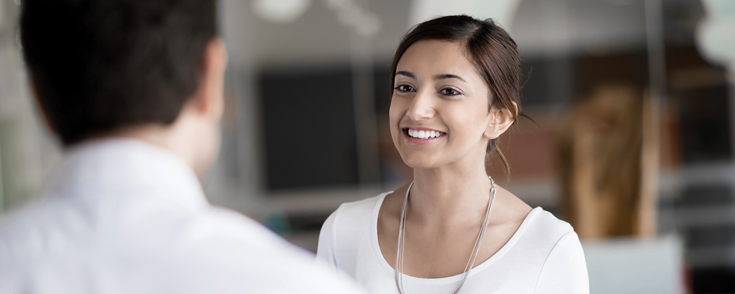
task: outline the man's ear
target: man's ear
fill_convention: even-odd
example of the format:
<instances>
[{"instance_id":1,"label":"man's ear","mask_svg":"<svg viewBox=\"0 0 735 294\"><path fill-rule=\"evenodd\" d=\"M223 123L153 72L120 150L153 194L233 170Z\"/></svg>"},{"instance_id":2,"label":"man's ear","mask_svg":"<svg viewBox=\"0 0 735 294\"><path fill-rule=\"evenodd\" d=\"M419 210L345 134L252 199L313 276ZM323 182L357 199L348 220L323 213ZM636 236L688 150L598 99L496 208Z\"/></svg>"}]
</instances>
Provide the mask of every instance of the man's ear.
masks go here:
<instances>
[{"instance_id":1,"label":"man's ear","mask_svg":"<svg viewBox=\"0 0 735 294\"><path fill-rule=\"evenodd\" d=\"M209 41L204 51L199 71L197 88L189 101L195 112L201 115L219 120L222 116L224 105L224 89L225 73L227 62L227 54L226 47L223 41L220 37L215 37Z\"/></svg>"},{"instance_id":2,"label":"man's ear","mask_svg":"<svg viewBox=\"0 0 735 294\"><path fill-rule=\"evenodd\" d=\"M505 108L501 109L492 106L488 115L488 123L485 131L484 136L489 139L495 139L499 137L515 122L514 117L517 116L518 110L517 104L512 101L514 109L512 110ZM514 116L511 111L513 111L517 114Z\"/></svg>"},{"instance_id":3,"label":"man's ear","mask_svg":"<svg viewBox=\"0 0 735 294\"><path fill-rule=\"evenodd\" d=\"M37 81L33 74L29 72L29 85L31 97L33 103L37 111L39 118L39 120L42 125L50 134L54 135L58 134L51 122L46 110L43 105L40 101L40 99Z\"/></svg>"}]
</instances>

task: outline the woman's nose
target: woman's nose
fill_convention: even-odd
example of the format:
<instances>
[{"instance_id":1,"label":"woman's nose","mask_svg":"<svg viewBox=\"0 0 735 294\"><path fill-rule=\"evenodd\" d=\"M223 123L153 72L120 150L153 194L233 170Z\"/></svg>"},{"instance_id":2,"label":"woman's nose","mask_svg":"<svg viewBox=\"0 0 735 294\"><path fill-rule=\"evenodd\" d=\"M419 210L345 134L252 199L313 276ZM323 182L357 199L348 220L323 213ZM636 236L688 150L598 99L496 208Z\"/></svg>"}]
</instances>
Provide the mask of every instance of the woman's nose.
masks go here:
<instances>
[{"instance_id":1,"label":"woman's nose","mask_svg":"<svg viewBox=\"0 0 735 294\"><path fill-rule=\"evenodd\" d=\"M426 120L431 118L435 115L435 111L434 106L432 103L431 95L425 91L418 91L410 105L406 115L414 121L419 121Z\"/></svg>"}]
</instances>

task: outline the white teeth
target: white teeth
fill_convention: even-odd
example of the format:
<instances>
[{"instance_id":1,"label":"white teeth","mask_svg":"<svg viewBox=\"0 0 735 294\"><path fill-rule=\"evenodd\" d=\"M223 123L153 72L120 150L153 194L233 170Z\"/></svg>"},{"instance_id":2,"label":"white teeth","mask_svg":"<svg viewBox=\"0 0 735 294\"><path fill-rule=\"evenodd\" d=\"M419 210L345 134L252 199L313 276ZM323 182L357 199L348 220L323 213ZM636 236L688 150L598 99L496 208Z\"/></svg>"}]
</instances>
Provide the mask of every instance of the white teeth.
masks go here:
<instances>
[{"instance_id":1,"label":"white teeth","mask_svg":"<svg viewBox=\"0 0 735 294\"><path fill-rule=\"evenodd\" d=\"M423 139L433 138L441 136L443 133L435 131L428 131L408 129L408 135L411 137Z\"/></svg>"}]
</instances>

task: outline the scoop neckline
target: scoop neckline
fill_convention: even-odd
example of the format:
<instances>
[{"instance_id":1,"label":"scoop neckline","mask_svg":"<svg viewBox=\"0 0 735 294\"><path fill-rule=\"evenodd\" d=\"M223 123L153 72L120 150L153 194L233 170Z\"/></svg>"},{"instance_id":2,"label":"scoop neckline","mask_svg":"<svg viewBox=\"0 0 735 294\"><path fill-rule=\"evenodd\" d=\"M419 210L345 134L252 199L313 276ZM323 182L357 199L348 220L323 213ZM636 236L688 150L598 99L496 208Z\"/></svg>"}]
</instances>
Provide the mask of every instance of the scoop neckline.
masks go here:
<instances>
[{"instance_id":1,"label":"scoop neckline","mask_svg":"<svg viewBox=\"0 0 735 294\"><path fill-rule=\"evenodd\" d=\"M501 258L516 244L536 215L544 210L540 207L535 207L524 219L519 227L506 244L505 244L493 255L488 259L472 268L469 275L472 276L486 268ZM392 191L379 195L371 217L371 242L373 247L373 251L382 267L392 275L395 274L395 270L385 259L380 248L377 233L377 227L379 211L386 196L394 192ZM439 284L458 281L464 274L459 274L451 276L438 278L421 278L403 274L404 281L408 281L424 283Z\"/></svg>"}]
</instances>

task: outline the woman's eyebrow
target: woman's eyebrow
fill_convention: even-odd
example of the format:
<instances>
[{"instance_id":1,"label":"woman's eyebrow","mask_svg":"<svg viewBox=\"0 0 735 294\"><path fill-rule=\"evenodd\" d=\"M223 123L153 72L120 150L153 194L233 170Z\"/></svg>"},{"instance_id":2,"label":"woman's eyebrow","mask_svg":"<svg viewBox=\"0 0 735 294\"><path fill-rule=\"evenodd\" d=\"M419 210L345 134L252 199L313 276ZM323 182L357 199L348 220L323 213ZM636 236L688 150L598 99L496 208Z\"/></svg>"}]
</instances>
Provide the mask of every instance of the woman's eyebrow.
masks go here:
<instances>
[{"instance_id":1,"label":"woman's eyebrow","mask_svg":"<svg viewBox=\"0 0 735 294\"><path fill-rule=\"evenodd\" d=\"M433 76L434 80L447 79L452 79L450 78L458 79L466 83L466 80L465 80L461 77L457 75L451 74L440 74ZM406 76L410 78L416 78L414 74L410 72L404 71L398 71L397 70L396 75L401 75Z\"/></svg>"},{"instance_id":2,"label":"woman's eyebrow","mask_svg":"<svg viewBox=\"0 0 735 294\"><path fill-rule=\"evenodd\" d=\"M465 80L459 76L451 74L438 74L438 75L433 76L434 80L447 79L453 78L458 79L466 83L466 80Z\"/></svg>"},{"instance_id":3,"label":"woman's eyebrow","mask_svg":"<svg viewBox=\"0 0 735 294\"><path fill-rule=\"evenodd\" d=\"M415 75L413 73L405 71L400 71L396 72L396 75L403 75L408 77L413 78L415 79Z\"/></svg>"}]
</instances>

